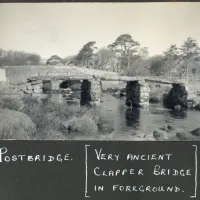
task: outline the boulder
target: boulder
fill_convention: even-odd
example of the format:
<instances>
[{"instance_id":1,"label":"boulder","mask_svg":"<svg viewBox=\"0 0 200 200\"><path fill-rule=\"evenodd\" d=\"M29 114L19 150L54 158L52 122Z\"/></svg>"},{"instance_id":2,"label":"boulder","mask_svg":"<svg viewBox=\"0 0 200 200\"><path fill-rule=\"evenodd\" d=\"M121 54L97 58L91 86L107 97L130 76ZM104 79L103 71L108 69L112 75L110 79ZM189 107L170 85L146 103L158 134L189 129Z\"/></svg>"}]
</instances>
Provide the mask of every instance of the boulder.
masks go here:
<instances>
[{"instance_id":1,"label":"boulder","mask_svg":"<svg viewBox=\"0 0 200 200\"><path fill-rule=\"evenodd\" d=\"M100 106L100 100L95 100L97 101L91 101L90 104L92 106Z\"/></svg>"},{"instance_id":2,"label":"boulder","mask_svg":"<svg viewBox=\"0 0 200 200\"><path fill-rule=\"evenodd\" d=\"M183 132L178 132L177 131L176 136L179 140L184 141L185 140L186 141L191 140L195 140L195 137L189 133Z\"/></svg>"},{"instance_id":3,"label":"boulder","mask_svg":"<svg viewBox=\"0 0 200 200\"><path fill-rule=\"evenodd\" d=\"M192 135L196 136L200 136L200 128L197 128L192 131L191 132Z\"/></svg>"},{"instance_id":4,"label":"boulder","mask_svg":"<svg viewBox=\"0 0 200 200\"><path fill-rule=\"evenodd\" d=\"M33 92L33 90L25 90L24 93L27 94L32 94Z\"/></svg>"},{"instance_id":5,"label":"boulder","mask_svg":"<svg viewBox=\"0 0 200 200\"><path fill-rule=\"evenodd\" d=\"M195 108L196 110L200 111L200 103L196 105Z\"/></svg>"},{"instance_id":6,"label":"boulder","mask_svg":"<svg viewBox=\"0 0 200 200\"><path fill-rule=\"evenodd\" d=\"M32 139L36 130L35 124L32 121L27 115L21 112L17 111L4 109L0 109L0 139L18 139L23 140Z\"/></svg>"},{"instance_id":7,"label":"boulder","mask_svg":"<svg viewBox=\"0 0 200 200\"><path fill-rule=\"evenodd\" d=\"M163 140L167 139L166 134L167 133L161 130L155 130L153 133L153 137L157 140Z\"/></svg>"},{"instance_id":8,"label":"boulder","mask_svg":"<svg viewBox=\"0 0 200 200\"><path fill-rule=\"evenodd\" d=\"M181 111L182 109L183 108L179 105L175 105L174 108L175 111Z\"/></svg>"},{"instance_id":9,"label":"boulder","mask_svg":"<svg viewBox=\"0 0 200 200\"><path fill-rule=\"evenodd\" d=\"M174 127L170 125L168 125L167 128L169 131L175 131L176 130L175 127Z\"/></svg>"},{"instance_id":10,"label":"boulder","mask_svg":"<svg viewBox=\"0 0 200 200\"><path fill-rule=\"evenodd\" d=\"M27 86L28 91L29 90L32 90L32 86Z\"/></svg>"},{"instance_id":11,"label":"boulder","mask_svg":"<svg viewBox=\"0 0 200 200\"><path fill-rule=\"evenodd\" d=\"M26 90L27 87L26 84L23 84L18 86L19 90L23 91Z\"/></svg>"},{"instance_id":12,"label":"boulder","mask_svg":"<svg viewBox=\"0 0 200 200\"><path fill-rule=\"evenodd\" d=\"M121 96L126 96L126 88L122 88L120 91L120 96L123 97Z\"/></svg>"},{"instance_id":13,"label":"boulder","mask_svg":"<svg viewBox=\"0 0 200 200\"><path fill-rule=\"evenodd\" d=\"M188 99L187 103L188 107L188 108L193 109L197 108L196 107L196 105L197 107L200 101L200 99L198 98L196 98L196 95L195 97Z\"/></svg>"},{"instance_id":14,"label":"boulder","mask_svg":"<svg viewBox=\"0 0 200 200\"><path fill-rule=\"evenodd\" d=\"M39 84L35 85L32 85L32 89L41 89L41 85Z\"/></svg>"},{"instance_id":15,"label":"boulder","mask_svg":"<svg viewBox=\"0 0 200 200\"><path fill-rule=\"evenodd\" d=\"M110 133L114 131L114 128L108 124L102 124L101 127L101 131L104 133Z\"/></svg>"},{"instance_id":16,"label":"boulder","mask_svg":"<svg viewBox=\"0 0 200 200\"><path fill-rule=\"evenodd\" d=\"M38 94L42 93L42 89L38 88L35 88L34 91L34 93Z\"/></svg>"},{"instance_id":17,"label":"boulder","mask_svg":"<svg viewBox=\"0 0 200 200\"><path fill-rule=\"evenodd\" d=\"M165 131L169 130L165 127L161 127L158 129Z\"/></svg>"},{"instance_id":18,"label":"boulder","mask_svg":"<svg viewBox=\"0 0 200 200\"><path fill-rule=\"evenodd\" d=\"M119 99L120 95L120 91L118 91L112 94L114 95L111 96L118 97Z\"/></svg>"}]
</instances>

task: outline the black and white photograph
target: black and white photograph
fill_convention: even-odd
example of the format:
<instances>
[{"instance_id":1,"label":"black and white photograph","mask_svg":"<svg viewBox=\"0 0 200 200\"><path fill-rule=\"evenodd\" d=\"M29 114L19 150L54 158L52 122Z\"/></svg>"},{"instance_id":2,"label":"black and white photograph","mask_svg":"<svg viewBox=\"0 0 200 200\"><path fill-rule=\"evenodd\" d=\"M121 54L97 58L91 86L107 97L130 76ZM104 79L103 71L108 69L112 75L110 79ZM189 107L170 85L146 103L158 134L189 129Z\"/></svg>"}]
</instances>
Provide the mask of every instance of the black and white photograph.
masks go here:
<instances>
[{"instance_id":1,"label":"black and white photograph","mask_svg":"<svg viewBox=\"0 0 200 200\"><path fill-rule=\"evenodd\" d=\"M199 200L200 188L199 164L200 156L200 11L200 2L148 2L114 3L80 2L0 3L0 200L144 200Z\"/></svg>"},{"instance_id":2,"label":"black and white photograph","mask_svg":"<svg viewBox=\"0 0 200 200\"><path fill-rule=\"evenodd\" d=\"M191 3L160 2L156 3L0 3L0 140L73 140L146 141L200 141L200 28L199 24L200 14L200 2Z\"/></svg>"}]
</instances>

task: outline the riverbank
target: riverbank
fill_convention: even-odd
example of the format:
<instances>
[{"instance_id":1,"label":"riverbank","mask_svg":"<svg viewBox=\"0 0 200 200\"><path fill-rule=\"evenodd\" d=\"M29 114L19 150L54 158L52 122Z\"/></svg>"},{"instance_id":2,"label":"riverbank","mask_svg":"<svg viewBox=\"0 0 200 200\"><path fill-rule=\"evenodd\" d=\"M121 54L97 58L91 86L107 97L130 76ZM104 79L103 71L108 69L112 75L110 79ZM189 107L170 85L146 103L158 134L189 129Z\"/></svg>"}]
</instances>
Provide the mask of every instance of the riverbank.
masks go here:
<instances>
[{"instance_id":1,"label":"riverbank","mask_svg":"<svg viewBox=\"0 0 200 200\"><path fill-rule=\"evenodd\" d=\"M0 100L1 114L0 116L1 120L1 133L0 135L1 139L25 139L48 140L62 140L73 139L77 136L87 136L95 138L99 133L104 133L105 131L104 123L101 114L100 110L95 108L89 108L72 105L69 106L67 103L60 104L56 102L49 100L42 100L37 98L29 97L24 97L20 99L14 98L10 98L6 96ZM112 126L108 129L112 130Z\"/></svg>"},{"instance_id":2,"label":"riverbank","mask_svg":"<svg viewBox=\"0 0 200 200\"><path fill-rule=\"evenodd\" d=\"M125 97L115 98L110 92L103 93L100 107L84 107L80 106L79 99L71 101L66 101L66 99L62 97L62 94L45 94L38 96L24 95L5 87L5 88L1 90L0 107L2 110L0 118L1 124L0 135L1 139L27 139L50 140L67 140L71 139L92 140L121 140L142 141L146 140L150 141L163 140L198 140L199 136L195 136L190 133L192 130L198 128L200 112L188 111L177 112L164 108L162 103L152 104L147 109L129 108L125 107ZM29 134L27 136L27 130Z\"/></svg>"}]
</instances>

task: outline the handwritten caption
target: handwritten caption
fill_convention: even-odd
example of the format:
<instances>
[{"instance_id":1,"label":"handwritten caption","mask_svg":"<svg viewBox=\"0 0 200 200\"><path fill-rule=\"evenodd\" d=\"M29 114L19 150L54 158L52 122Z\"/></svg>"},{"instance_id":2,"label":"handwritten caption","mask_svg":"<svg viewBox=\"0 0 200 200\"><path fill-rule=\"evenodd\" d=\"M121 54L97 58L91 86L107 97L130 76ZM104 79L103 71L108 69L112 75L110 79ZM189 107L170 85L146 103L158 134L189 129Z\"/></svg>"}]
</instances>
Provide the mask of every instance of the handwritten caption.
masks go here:
<instances>
[{"instance_id":1,"label":"handwritten caption","mask_svg":"<svg viewBox=\"0 0 200 200\"><path fill-rule=\"evenodd\" d=\"M130 148L130 152L126 151L120 151L120 153L114 153L103 148L91 148L89 144L86 148L86 184L85 197L90 197L91 191L99 194L105 191L119 194L120 193L126 194L135 193L184 193L187 189L186 184L194 185L194 195L189 196L192 198L196 197L197 181L197 156L196 147L194 144L192 150L194 150L193 155L195 162L184 165L178 164L177 155L176 153L157 153L148 153L148 150L142 153L134 152ZM93 161L87 159L87 155L88 153L93 155Z\"/></svg>"},{"instance_id":2,"label":"handwritten caption","mask_svg":"<svg viewBox=\"0 0 200 200\"><path fill-rule=\"evenodd\" d=\"M36 155L18 154L10 155L8 149L9 148L3 147L1 148L0 149L0 163L4 162L8 163L13 162L47 162L49 163L54 162L58 162L62 163L65 162L69 162L73 160L73 159L69 153L63 154L52 155L40 154Z\"/></svg>"}]
</instances>

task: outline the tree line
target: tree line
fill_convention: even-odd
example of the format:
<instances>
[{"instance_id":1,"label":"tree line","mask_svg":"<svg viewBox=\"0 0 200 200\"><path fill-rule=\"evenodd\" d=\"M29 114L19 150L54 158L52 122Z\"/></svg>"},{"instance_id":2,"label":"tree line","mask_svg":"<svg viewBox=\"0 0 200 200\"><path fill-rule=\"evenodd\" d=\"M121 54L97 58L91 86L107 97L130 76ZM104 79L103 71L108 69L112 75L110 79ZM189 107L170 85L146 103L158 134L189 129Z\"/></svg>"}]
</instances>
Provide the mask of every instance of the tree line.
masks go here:
<instances>
[{"instance_id":1,"label":"tree line","mask_svg":"<svg viewBox=\"0 0 200 200\"><path fill-rule=\"evenodd\" d=\"M131 35L127 34L122 34L111 44L106 47L99 49L95 46L96 42L95 41L91 41L85 44L82 48L77 55L64 58L57 58L57 63L64 64L64 63L91 68L113 71L118 72L124 75L146 75L165 76L167 75L172 76L174 75L180 77L186 76L190 74L194 75L199 74L200 70L200 48L196 40L190 37L187 38L179 48L176 44L172 45L167 49L160 55L148 56L148 47L142 47L139 42L133 39ZM51 59L55 61L55 55Z\"/></svg>"},{"instance_id":2,"label":"tree line","mask_svg":"<svg viewBox=\"0 0 200 200\"><path fill-rule=\"evenodd\" d=\"M96 41L90 41L84 45L77 54L73 56L69 56L62 58L57 55L53 55L46 61L46 65L75 65L77 66L118 72L124 75L150 75L163 76L175 74L178 76L185 76L189 74L199 74L200 68L200 48L196 40L190 37L187 38L179 48L176 44L172 45L167 49L161 55L149 56L147 47L142 47L138 41L133 39L130 34L122 34L114 40L114 42L105 47L98 49L96 46ZM41 64L41 57L37 54L33 53L29 53L18 51L5 51L0 48L0 65L36 65Z\"/></svg>"},{"instance_id":3,"label":"tree line","mask_svg":"<svg viewBox=\"0 0 200 200\"><path fill-rule=\"evenodd\" d=\"M150 58L150 73L153 74L160 75L164 75L168 74L169 75L174 73L180 77L192 75L194 76L198 74L199 76L200 68L200 48L196 40L190 37L189 36L179 48L176 44L171 45L167 50L163 52L164 54Z\"/></svg>"},{"instance_id":4,"label":"tree line","mask_svg":"<svg viewBox=\"0 0 200 200\"><path fill-rule=\"evenodd\" d=\"M40 64L41 59L40 55L39 55L35 53L29 53L21 51L14 51L12 50L6 51L2 49L0 49L0 66L11 66L28 65L36 65Z\"/></svg>"},{"instance_id":5,"label":"tree line","mask_svg":"<svg viewBox=\"0 0 200 200\"><path fill-rule=\"evenodd\" d=\"M118 37L114 42L106 47L101 49L94 53L95 47L94 48L95 42L90 42L83 46L78 55L72 61L73 64L82 65L88 67L100 69L104 70L106 69L119 72L125 75L152 75L161 76L172 75L173 73L179 77L188 75L189 74L199 74L200 68L200 48L196 40L190 37L189 36L179 48L176 44L174 44L164 51L163 54L150 57L148 55L148 47L141 47L140 43L132 38L132 36L128 34L123 34Z\"/></svg>"}]
</instances>

